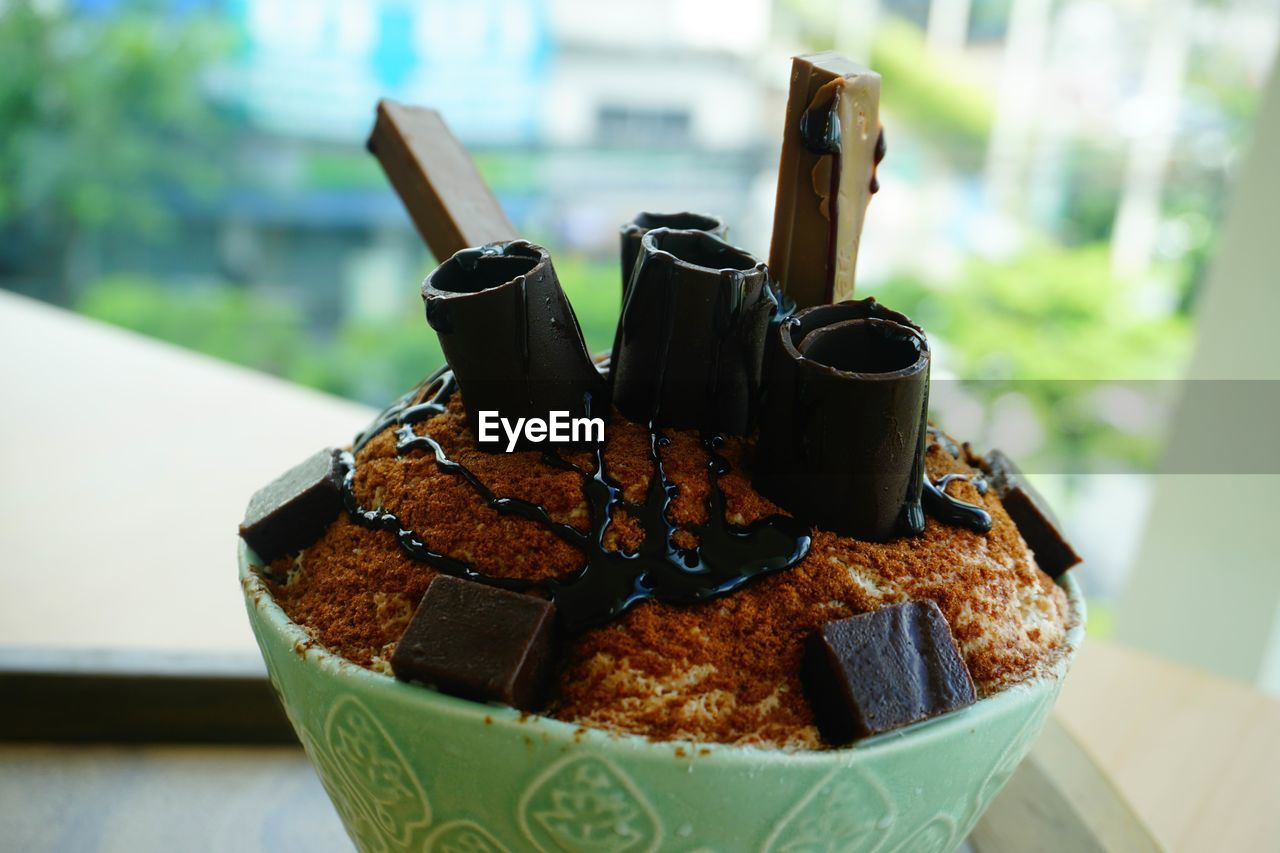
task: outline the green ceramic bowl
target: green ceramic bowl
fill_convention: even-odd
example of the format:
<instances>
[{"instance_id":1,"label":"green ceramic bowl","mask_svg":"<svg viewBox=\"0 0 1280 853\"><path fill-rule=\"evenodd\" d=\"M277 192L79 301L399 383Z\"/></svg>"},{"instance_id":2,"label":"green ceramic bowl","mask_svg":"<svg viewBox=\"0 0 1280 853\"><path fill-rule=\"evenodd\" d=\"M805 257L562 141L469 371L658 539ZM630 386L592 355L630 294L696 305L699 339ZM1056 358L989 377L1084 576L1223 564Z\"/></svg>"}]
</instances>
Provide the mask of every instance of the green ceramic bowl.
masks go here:
<instances>
[{"instance_id":1,"label":"green ceramic bowl","mask_svg":"<svg viewBox=\"0 0 1280 853\"><path fill-rule=\"evenodd\" d=\"M319 647L283 613L251 566L253 555L241 544L240 575L251 623L273 683L291 721L351 837L362 851L656 851L820 850L947 851L961 842L1032 744L1058 694L1070 657L1050 676L1006 690L963 711L835 751L805 753L738 747L649 742L641 737L614 735L448 696L363 669ZM1069 575L1064 584L1083 622L1083 599ZM1073 652L1084 634L1078 627L1069 634Z\"/></svg>"}]
</instances>

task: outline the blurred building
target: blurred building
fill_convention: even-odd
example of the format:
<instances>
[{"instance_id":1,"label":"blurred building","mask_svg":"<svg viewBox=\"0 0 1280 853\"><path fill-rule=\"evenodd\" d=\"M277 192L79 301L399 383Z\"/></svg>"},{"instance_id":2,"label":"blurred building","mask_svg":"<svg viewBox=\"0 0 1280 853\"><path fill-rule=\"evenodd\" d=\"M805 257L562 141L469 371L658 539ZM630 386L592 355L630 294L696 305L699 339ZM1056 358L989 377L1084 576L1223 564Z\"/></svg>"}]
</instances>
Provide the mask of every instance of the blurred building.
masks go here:
<instances>
[{"instance_id":1,"label":"blurred building","mask_svg":"<svg viewBox=\"0 0 1280 853\"><path fill-rule=\"evenodd\" d=\"M526 233L560 251L580 250L613 256L617 226L640 210L696 209L736 216L752 210L753 181L775 155L777 143L762 113L766 99L754 60L769 37L769 0L655 3L607 7L585 0L478 0L466 4L393 0L238 0L228 8L240 43L235 55L209 75L212 95L249 124L241 155L254 180L230 193L207 218L226 274L269 287L305 288L320 320L336 320L344 302L356 311L377 314L403 306L394 291L422 275L422 249L394 195L363 148L377 99L387 97L437 108L474 155L508 213ZM758 240L769 224L746 215L739 229Z\"/></svg>"}]
</instances>

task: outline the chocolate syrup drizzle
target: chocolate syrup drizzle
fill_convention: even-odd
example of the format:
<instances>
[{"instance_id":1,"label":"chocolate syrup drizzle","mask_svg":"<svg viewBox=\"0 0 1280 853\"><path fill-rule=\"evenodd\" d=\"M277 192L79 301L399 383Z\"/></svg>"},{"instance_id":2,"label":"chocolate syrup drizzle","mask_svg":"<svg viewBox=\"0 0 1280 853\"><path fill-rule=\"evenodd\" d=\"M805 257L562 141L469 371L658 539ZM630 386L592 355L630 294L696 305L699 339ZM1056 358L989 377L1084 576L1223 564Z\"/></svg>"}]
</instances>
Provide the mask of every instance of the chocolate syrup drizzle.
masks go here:
<instances>
[{"instance_id":1,"label":"chocolate syrup drizzle","mask_svg":"<svg viewBox=\"0 0 1280 853\"><path fill-rule=\"evenodd\" d=\"M550 451L543 455L544 464L580 473L591 522L588 533L552 519L542 506L520 499L498 496L466 467L450 457L435 438L415 433L412 426L444 412L446 403L457 387L448 369L436 372L418 389L397 400L353 443L356 453L381 431L395 426L398 455L417 449L432 452L441 471L461 478L495 511L528 519L582 551L585 564L567 577L537 581L498 578L482 573L466 561L432 550L392 512L361 507L353 491L356 467L353 453L342 454L344 504L352 520L367 527L391 531L407 555L446 573L517 591L542 590L555 602L563 628L574 632L612 620L643 599L685 604L727 594L756 577L790 568L807 556L812 540L806 524L788 516L771 516L742 527L725 522L724 496L718 482L731 466L718 452L724 439L710 435L703 438L710 489L707 504L708 522L690 528L698 544L687 549L674 542L678 527L668 520L667 510L680 489L666 474L660 452L670 441L655 427L648 430L653 475L643 503L625 501L621 485L608 474L602 443L593 446L594 470L585 470ZM638 520L645 536L636 551L611 551L604 546L605 533L619 509Z\"/></svg>"},{"instance_id":2,"label":"chocolate syrup drizzle","mask_svg":"<svg viewBox=\"0 0 1280 853\"><path fill-rule=\"evenodd\" d=\"M970 482L981 495L985 495L988 491L989 485L984 477L980 474L949 473L944 475L933 483L939 490L944 491L949 483L955 481L963 481Z\"/></svg>"},{"instance_id":3,"label":"chocolate syrup drizzle","mask_svg":"<svg viewBox=\"0 0 1280 853\"><path fill-rule=\"evenodd\" d=\"M874 149L872 173L869 186L869 194L876 194L880 187L878 179L878 167L883 160L887 152L885 137L883 127L881 127L878 132L877 140Z\"/></svg>"},{"instance_id":4,"label":"chocolate syrup drizzle","mask_svg":"<svg viewBox=\"0 0 1280 853\"><path fill-rule=\"evenodd\" d=\"M579 473L591 523L587 533L552 519L544 507L521 499L498 496L462 463L450 458L440 443L430 436L414 432L413 426L445 412L448 400L458 389L451 371L444 366L390 406L354 440L353 451L341 454L343 503L351 519L365 527L392 532L407 556L448 574L515 591L543 590L556 603L562 626L571 633L608 622L643 600L654 599L667 603L687 604L731 593L754 578L788 569L806 557L812 543L809 526L794 518L777 514L742 527L725 522L725 497L717 481L730 470L730 462L717 452L724 442L720 435L703 435L710 489L706 504L708 521L689 528L699 544L688 549L674 542L678 526L671 523L666 513L680 489L666 474L660 451L671 442L659 429L649 426L649 449L653 474L643 502L626 501L620 484L609 475L602 443L593 446L594 470L585 470L550 450L542 455L543 464ZM494 511L530 520L583 552L583 566L564 577L536 581L495 577L478 570L469 562L432 549L391 511L361 507L355 493L355 455L377 435L394 426L398 456L417 449L432 453L441 471L462 478ZM969 479L985 494L986 480L952 473L933 481L924 475L923 508L940 521L984 533L991 528L991 516L982 509L946 495L946 485L955 479ZM619 509L638 521L645 537L634 552L608 550L604 543L606 532ZM930 434L955 456L960 450L936 428L929 427ZM595 364L603 376L610 370L607 356Z\"/></svg>"},{"instance_id":5,"label":"chocolate syrup drizzle","mask_svg":"<svg viewBox=\"0 0 1280 853\"><path fill-rule=\"evenodd\" d=\"M826 303L833 302L839 221L838 203L840 182L843 165L841 126L838 113L839 89L829 84L818 91L818 97L801 116L799 132L802 144L813 154L831 156L831 163L827 201L828 207L828 255L826 267ZM872 171L868 187L869 193L873 195L879 191L878 168L887 151L883 127L879 127L874 149Z\"/></svg>"},{"instance_id":6,"label":"chocolate syrup drizzle","mask_svg":"<svg viewBox=\"0 0 1280 853\"><path fill-rule=\"evenodd\" d=\"M993 523L990 514L980 507L957 499L946 493L946 485L956 479L970 480L982 495L987 493L987 482L979 476L971 479L967 474L947 474L935 481L931 480L926 471L921 470L922 488L920 505L905 507L902 528L913 536L923 532L925 525L924 515L928 514L947 524L964 527L976 533L988 533ZM955 446L953 442L929 426L929 434L938 436L939 444ZM959 454L955 452L954 457L959 458Z\"/></svg>"},{"instance_id":7,"label":"chocolate syrup drizzle","mask_svg":"<svg viewBox=\"0 0 1280 853\"><path fill-rule=\"evenodd\" d=\"M843 163L841 148L841 128L837 110L838 100L838 90L833 87L823 103L814 103L801 117L800 138L805 147L814 154L831 156L831 161L827 202L828 234L828 256L826 260L825 303L833 302L839 222L838 209L838 193Z\"/></svg>"},{"instance_id":8,"label":"chocolate syrup drizzle","mask_svg":"<svg viewBox=\"0 0 1280 853\"><path fill-rule=\"evenodd\" d=\"M965 480L971 482L981 494L986 495L988 488L986 480L979 475L974 476L958 473L945 474L934 482L925 473L922 504L925 511L945 523L966 527L976 532L987 533L993 524L990 514L980 507L954 498L947 494L946 488L949 483L956 480ZM954 458L959 459L962 455L961 448L941 430L929 424L926 429L929 436Z\"/></svg>"},{"instance_id":9,"label":"chocolate syrup drizzle","mask_svg":"<svg viewBox=\"0 0 1280 853\"><path fill-rule=\"evenodd\" d=\"M961 448L952 439L939 429L931 425L926 425L926 431L930 437L955 459L961 458Z\"/></svg>"},{"instance_id":10,"label":"chocolate syrup drizzle","mask_svg":"<svg viewBox=\"0 0 1280 853\"><path fill-rule=\"evenodd\" d=\"M921 495L923 510L944 523L964 527L979 533L986 533L991 529L992 521L990 514L978 506L961 501L948 495L945 490L946 484L955 478L965 477L967 475L946 475L935 483L926 475L923 483L924 487Z\"/></svg>"}]
</instances>

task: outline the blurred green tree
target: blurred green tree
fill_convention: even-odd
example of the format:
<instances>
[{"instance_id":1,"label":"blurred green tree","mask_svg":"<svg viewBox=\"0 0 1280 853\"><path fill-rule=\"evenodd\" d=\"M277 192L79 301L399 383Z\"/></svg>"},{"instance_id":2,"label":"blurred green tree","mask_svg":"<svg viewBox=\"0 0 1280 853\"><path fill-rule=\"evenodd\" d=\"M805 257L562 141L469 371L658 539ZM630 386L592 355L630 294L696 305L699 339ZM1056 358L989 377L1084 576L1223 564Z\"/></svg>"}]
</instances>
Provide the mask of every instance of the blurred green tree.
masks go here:
<instances>
[{"instance_id":1,"label":"blurred green tree","mask_svg":"<svg viewBox=\"0 0 1280 853\"><path fill-rule=\"evenodd\" d=\"M892 125L899 122L909 128L910 137L931 147L934 153L961 170L980 171L995 113L993 92L976 83L965 57L953 56L944 61L929 51L923 30L897 15L885 14L878 19L874 36L867 61L883 78L885 92L893 93L880 104L890 127L886 135L892 152L897 137ZM781 0L779 7L781 22L808 51L843 50L836 42L836 30L831 24L831 4L816 0Z\"/></svg>"},{"instance_id":2,"label":"blurred green tree","mask_svg":"<svg viewBox=\"0 0 1280 853\"><path fill-rule=\"evenodd\" d=\"M79 313L218 358L288 377L314 359L313 346L304 333L305 320L302 306L271 298L249 290L220 283L181 288L138 276L114 275L93 282L80 293L75 306Z\"/></svg>"},{"instance_id":3,"label":"blurred green tree","mask_svg":"<svg viewBox=\"0 0 1280 853\"><path fill-rule=\"evenodd\" d=\"M331 336L307 330L305 306L219 281L177 288L168 283L134 275L113 275L92 282L78 295L74 306L79 313L222 359L272 373L307 386L379 406L408 389L444 361L436 336L426 324L418 295L407 290L403 308L394 319L380 322L347 318ZM619 309L620 290L615 263L570 255L557 262L557 271L578 318L589 348L595 353L610 349Z\"/></svg>"},{"instance_id":4,"label":"blurred green tree","mask_svg":"<svg viewBox=\"0 0 1280 853\"><path fill-rule=\"evenodd\" d=\"M1117 280L1112 272L1108 246L1104 242L1070 249L1046 243L1006 260L971 259L954 282L926 281L914 276L899 276L878 287L876 297L911 316L948 345L948 372L967 378L1024 380L1099 379L1172 379L1181 375L1189 342L1189 320L1149 297L1170 294L1160 276L1150 282Z\"/></svg>"},{"instance_id":5,"label":"blurred green tree","mask_svg":"<svg viewBox=\"0 0 1280 853\"><path fill-rule=\"evenodd\" d=\"M210 192L222 184L227 170L226 122L200 94L199 70L229 45L225 32L210 20L197 15L155 14L134 3L111 9L110 15L71 14L64 4L13 0L0 5L0 50L6 70L0 76L0 242L0 278L6 286L67 305L72 300L79 240L92 229L160 236L172 221L171 210L185 197Z\"/></svg>"},{"instance_id":6,"label":"blurred green tree","mask_svg":"<svg viewBox=\"0 0 1280 853\"><path fill-rule=\"evenodd\" d=\"M995 400L1011 392L1023 398L1045 429L1046 442L1029 462L1048 470L1070 470L1073 465L1109 470L1116 465L1150 466L1156 461L1161 437L1145 427L1131 433L1100 418L1095 393L1111 380L1166 380L1181 377L1191 345L1191 320L1160 300L1172 292L1167 280L1181 271L1171 265L1148 280L1122 281L1113 276L1107 243L1070 248L1044 243L1014 258L997 261L973 258L954 281L926 281L914 276L898 276L875 289L878 300L922 323L935 343L935 378L948 375L967 380L964 387L990 411ZM1156 406L1168 402L1169 382L1127 382L1126 390L1144 395Z\"/></svg>"}]
</instances>

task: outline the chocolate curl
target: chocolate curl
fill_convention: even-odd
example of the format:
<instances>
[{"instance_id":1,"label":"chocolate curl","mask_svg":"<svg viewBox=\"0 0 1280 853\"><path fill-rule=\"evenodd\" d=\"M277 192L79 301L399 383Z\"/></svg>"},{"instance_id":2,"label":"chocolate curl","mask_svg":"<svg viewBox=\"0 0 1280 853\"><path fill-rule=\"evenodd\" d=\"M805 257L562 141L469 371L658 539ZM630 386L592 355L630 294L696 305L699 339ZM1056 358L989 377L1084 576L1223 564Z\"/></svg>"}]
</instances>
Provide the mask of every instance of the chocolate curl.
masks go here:
<instances>
[{"instance_id":1,"label":"chocolate curl","mask_svg":"<svg viewBox=\"0 0 1280 853\"><path fill-rule=\"evenodd\" d=\"M765 265L753 257L710 234L698 231L658 228L645 234L615 338L612 354L613 402L624 415L635 421L677 428L692 427L708 432L744 434L753 428L760 386L764 346L769 319L777 309Z\"/></svg>"},{"instance_id":2,"label":"chocolate curl","mask_svg":"<svg viewBox=\"0 0 1280 853\"><path fill-rule=\"evenodd\" d=\"M930 361L928 342L922 330L903 315L881 307L873 298L805 309L782 323L770 346L766 397L761 416L755 483L761 492L792 513L825 529L870 541L885 541L901 534L919 533L925 524L921 505Z\"/></svg>"},{"instance_id":3,"label":"chocolate curl","mask_svg":"<svg viewBox=\"0 0 1280 853\"><path fill-rule=\"evenodd\" d=\"M522 240L459 251L429 275L421 287L428 323L436 332L457 381L472 432L479 438L479 412L496 410L502 418L547 418L552 411L567 411L569 417L608 417L607 387L588 354L576 317L562 290L546 249ZM496 443L477 442L483 449L505 449L501 439Z\"/></svg>"},{"instance_id":4,"label":"chocolate curl","mask_svg":"<svg viewBox=\"0 0 1280 853\"><path fill-rule=\"evenodd\" d=\"M719 217L687 212L665 214L661 213L641 212L631 221L620 227L622 287L624 304L636 261L640 253L642 238L651 230L658 228L703 231L725 240L728 227Z\"/></svg>"}]
</instances>

